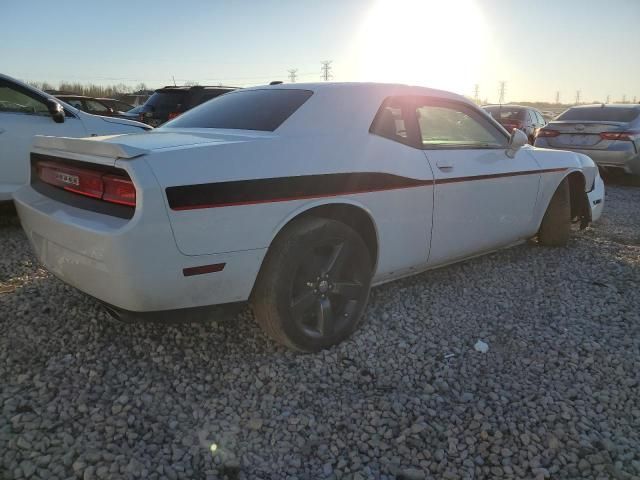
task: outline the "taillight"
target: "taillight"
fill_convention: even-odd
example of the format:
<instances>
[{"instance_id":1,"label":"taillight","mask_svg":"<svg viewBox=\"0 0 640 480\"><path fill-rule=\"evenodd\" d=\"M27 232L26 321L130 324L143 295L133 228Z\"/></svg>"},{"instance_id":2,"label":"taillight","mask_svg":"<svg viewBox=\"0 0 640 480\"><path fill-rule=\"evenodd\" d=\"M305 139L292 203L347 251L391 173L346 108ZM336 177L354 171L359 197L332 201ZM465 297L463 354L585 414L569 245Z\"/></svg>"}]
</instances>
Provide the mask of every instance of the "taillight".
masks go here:
<instances>
[{"instance_id":1,"label":"taillight","mask_svg":"<svg viewBox=\"0 0 640 480\"><path fill-rule=\"evenodd\" d=\"M537 134L537 138L544 137L555 137L561 134L559 132L555 130L547 129L540 129Z\"/></svg>"},{"instance_id":2,"label":"taillight","mask_svg":"<svg viewBox=\"0 0 640 480\"><path fill-rule=\"evenodd\" d=\"M136 191L132 181L126 178L114 175L104 175L102 178L104 189L102 199L109 202L135 207L136 203Z\"/></svg>"},{"instance_id":3,"label":"taillight","mask_svg":"<svg viewBox=\"0 0 640 480\"><path fill-rule=\"evenodd\" d=\"M136 192L132 181L127 177L104 173L92 170L49 162L37 162L36 167L37 175L44 182L71 192L113 203L136 207Z\"/></svg>"},{"instance_id":4,"label":"taillight","mask_svg":"<svg viewBox=\"0 0 640 480\"><path fill-rule=\"evenodd\" d=\"M625 132L606 132L600 133L600 138L607 140L623 140L630 141L634 140L631 137L635 135L639 135L640 131L629 131Z\"/></svg>"},{"instance_id":5,"label":"taillight","mask_svg":"<svg viewBox=\"0 0 640 480\"><path fill-rule=\"evenodd\" d=\"M170 120L177 117L182 113L179 112L172 112L168 114L168 119Z\"/></svg>"}]
</instances>

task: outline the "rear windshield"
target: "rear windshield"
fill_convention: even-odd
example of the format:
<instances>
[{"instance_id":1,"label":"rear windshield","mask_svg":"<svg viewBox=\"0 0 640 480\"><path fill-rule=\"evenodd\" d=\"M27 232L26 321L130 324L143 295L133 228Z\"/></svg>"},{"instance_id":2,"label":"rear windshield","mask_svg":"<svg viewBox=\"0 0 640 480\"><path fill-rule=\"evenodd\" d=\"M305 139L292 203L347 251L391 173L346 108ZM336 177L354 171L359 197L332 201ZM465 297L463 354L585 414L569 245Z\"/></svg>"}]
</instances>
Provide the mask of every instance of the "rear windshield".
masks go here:
<instances>
[{"instance_id":1,"label":"rear windshield","mask_svg":"<svg viewBox=\"0 0 640 480\"><path fill-rule=\"evenodd\" d=\"M510 120L524 120L525 116L525 110L521 109L505 107L486 107L485 110L490 113L493 118L499 121Z\"/></svg>"},{"instance_id":2,"label":"rear windshield","mask_svg":"<svg viewBox=\"0 0 640 480\"><path fill-rule=\"evenodd\" d=\"M640 109L634 108L596 107L592 107L586 108L583 107L579 108L572 108L564 112L555 119L559 120L594 121L603 121L626 122L630 122L636 119L640 113Z\"/></svg>"},{"instance_id":3,"label":"rear windshield","mask_svg":"<svg viewBox=\"0 0 640 480\"><path fill-rule=\"evenodd\" d=\"M187 93L184 91L156 91L145 103L145 107L153 106L156 111L160 110L165 111L176 111L179 105L183 104L186 98Z\"/></svg>"},{"instance_id":4,"label":"rear windshield","mask_svg":"<svg viewBox=\"0 0 640 480\"><path fill-rule=\"evenodd\" d=\"M290 89L262 89L260 90L240 90L220 96L189 111L164 125L163 127L180 128L211 128L268 131L274 131L290 116L314 93L308 90Z\"/></svg>"}]
</instances>

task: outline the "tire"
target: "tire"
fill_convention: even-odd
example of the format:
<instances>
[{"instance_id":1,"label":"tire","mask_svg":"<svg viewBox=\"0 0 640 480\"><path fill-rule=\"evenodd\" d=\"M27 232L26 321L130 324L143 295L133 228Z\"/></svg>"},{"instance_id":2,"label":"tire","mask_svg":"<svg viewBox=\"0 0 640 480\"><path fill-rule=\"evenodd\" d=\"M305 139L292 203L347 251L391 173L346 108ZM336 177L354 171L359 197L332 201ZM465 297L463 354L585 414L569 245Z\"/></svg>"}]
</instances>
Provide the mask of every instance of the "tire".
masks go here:
<instances>
[{"instance_id":1,"label":"tire","mask_svg":"<svg viewBox=\"0 0 640 480\"><path fill-rule=\"evenodd\" d=\"M538 240L541 245L550 246L565 246L568 242L571 232L571 215L570 190L568 180L565 178L558 187L551 200L542 221L538 234Z\"/></svg>"},{"instance_id":2,"label":"tire","mask_svg":"<svg viewBox=\"0 0 640 480\"><path fill-rule=\"evenodd\" d=\"M341 222L321 218L309 217L293 221L276 238L268 252L257 279L251 302L257 322L267 335L281 344L300 351L313 352L327 348L344 340L354 331L360 322L369 296L373 267L368 248L360 236L351 228Z\"/></svg>"}]
</instances>

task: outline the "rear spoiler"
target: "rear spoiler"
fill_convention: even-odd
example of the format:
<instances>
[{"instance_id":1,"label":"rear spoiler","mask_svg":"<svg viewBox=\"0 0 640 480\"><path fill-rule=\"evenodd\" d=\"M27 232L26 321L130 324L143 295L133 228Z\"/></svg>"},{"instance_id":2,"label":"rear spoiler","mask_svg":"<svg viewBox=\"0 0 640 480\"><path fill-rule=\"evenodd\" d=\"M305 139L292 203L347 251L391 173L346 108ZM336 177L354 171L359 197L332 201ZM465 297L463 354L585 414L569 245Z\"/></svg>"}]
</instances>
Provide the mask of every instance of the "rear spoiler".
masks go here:
<instances>
[{"instance_id":1,"label":"rear spoiler","mask_svg":"<svg viewBox=\"0 0 640 480\"><path fill-rule=\"evenodd\" d=\"M118 135L110 136L103 136L98 138L75 138L47 136L35 135L33 145L35 148L47 150L56 150L66 152L112 158L131 159L146 154L150 150L134 147L120 143L114 143L103 140L116 137Z\"/></svg>"}]
</instances>

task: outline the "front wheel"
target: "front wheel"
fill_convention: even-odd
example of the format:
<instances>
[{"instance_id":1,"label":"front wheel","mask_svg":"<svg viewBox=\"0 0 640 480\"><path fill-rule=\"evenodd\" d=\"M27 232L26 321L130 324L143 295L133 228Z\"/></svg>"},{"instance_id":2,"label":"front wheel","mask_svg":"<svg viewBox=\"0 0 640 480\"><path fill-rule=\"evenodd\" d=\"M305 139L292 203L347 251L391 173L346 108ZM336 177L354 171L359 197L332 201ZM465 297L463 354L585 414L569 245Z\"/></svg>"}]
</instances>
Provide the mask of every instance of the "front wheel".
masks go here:
<instances>
[{"instance_id":1,"label":"front wheel","mask_svg":"<svg viewBox=\"0 0 640 480\"><path fill-rule=\"evenodd\" d=\"M278 342L295 349L309 352L321 350L344 340L355 330L361 319L368 299L373 271L369 250L360 236L350 227L340 222L322 218L310 217L292 221L278 236L269 251L259 275L252 298L252 304L257 322L268 335Z\"/></svg>"}]
</instances>

